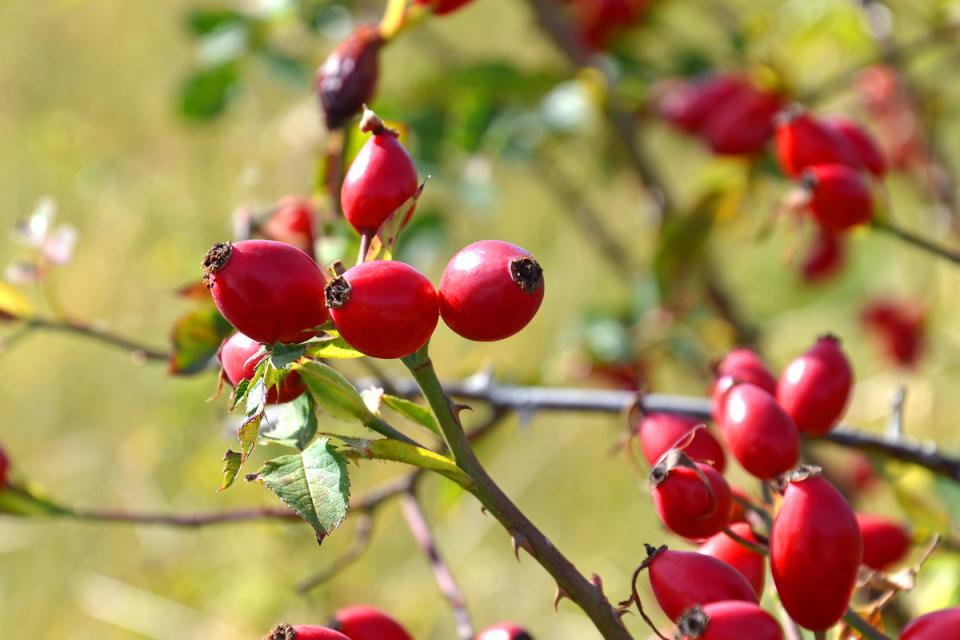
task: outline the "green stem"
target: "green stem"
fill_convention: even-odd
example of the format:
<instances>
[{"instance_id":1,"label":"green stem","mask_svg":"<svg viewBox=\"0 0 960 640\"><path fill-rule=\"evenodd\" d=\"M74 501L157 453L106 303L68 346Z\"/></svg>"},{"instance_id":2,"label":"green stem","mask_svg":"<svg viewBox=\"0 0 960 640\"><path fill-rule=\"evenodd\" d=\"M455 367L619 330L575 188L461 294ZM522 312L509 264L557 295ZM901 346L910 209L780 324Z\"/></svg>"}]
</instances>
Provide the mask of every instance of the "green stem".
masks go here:
<instances>
[{"instance_id":1,"label":"green stem","mask_svg":"<svg viewBox=\"0 0 960 640\"><path fill-rule=\"evenodd\" d=\"M847 624L858 632L862 636L868 640L891 640L890 638L869 624L869 622L857 614L850 608L844 616L844 620Z\"/></svg>"},{"instance_id":2,"label":"green stem","mask_svg":"<svg viewBox=\"0 0 960 640\"><path fill-rule=\"evenodd\" d=\"M892 235L901 240L933 255L947 260L954 263L960 263L960 252L941 246L930 240L921 237L909 231L884 220L875 219L872 223L873 227Z\"/></svg>"},{"instance_id":3,"label":"green stem","mask_svg":"<svg viewBox=\"0 0 960 640\"><path fill-rule=\"evenodd\" d=\"M768 555L768 550L766 546L752 542L749 540L737 534L728 527L723 530L725 534L738 544L755 553L762 555Z\"/></svg>"},{"instance_id":4,"label":"green stem","mask_svg":"<svg viewBox=\"0 0 960 640\"><path fill-rule=\"evenodd\" d=\"M608 640L630 640L631 636L622 624L616 611L607 600L600 587L583 576L576 568L506 495L489 475L479 461L472 449L449 399L445 393L428 355L428 347L424 346L417 352L402 359L416 381L436 417L446 443L458 466L475 481L474 494L488 511L508 530L516 545L523 547L556 581L561 594L567 596L587 614L603 637Z\"/></svg>"}]
</instances>

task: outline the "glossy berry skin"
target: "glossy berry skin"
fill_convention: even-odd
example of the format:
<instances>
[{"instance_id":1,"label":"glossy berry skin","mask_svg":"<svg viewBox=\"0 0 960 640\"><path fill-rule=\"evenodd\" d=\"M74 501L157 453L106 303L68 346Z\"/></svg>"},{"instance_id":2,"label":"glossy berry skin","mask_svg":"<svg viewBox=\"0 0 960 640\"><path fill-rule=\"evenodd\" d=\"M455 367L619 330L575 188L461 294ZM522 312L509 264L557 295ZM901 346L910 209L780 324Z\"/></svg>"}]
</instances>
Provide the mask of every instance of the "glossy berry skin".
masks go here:
<instances>
[{"instance_id":1,"label":"glossy berry skin","mask_svg":"<svg viewBox=\"0 0 960 640\"><path fill-rule=\"evenodd\" d=\"M651 465L656 464L664 453L676 447L684 441L690 433L696 429L695 435L682 450L693 460L709 464L722 473L725 468L725 455L721 446L717 440L705 427L702 420L679 414L663 413L644 413L636 429L636 438L647 461Z\"/></svg>"},{"instance_id":2,"label":"glossy berry skin","mask_svg":"<svg viewBox=\"0 0 960 640\"><path fill-rule=\"evenodd\" d=\"M723 419L726 393L738 382L744 382L753 384L771 393L776 393L777 380L763 361L754 351L746 348L738 348L727 353L715 366L715 380L712 386L713 417L715 422L720 425Z\"/></svg>"},{"instance_id":3,"label":"glossy berry skin","mask_svg":"<svg viewBox=\"0 0 960 640\"><path fill-rule=\"evenodd\" d=\"M958 630L960 630L960 607L956 607L932 612L919 617L910 622L902 631L899 640L953 640L958 637Z\"/></svg>"},{"instance_id":4,"label":"glossy berry skin","mask_svg":"<svg viewBox=\"0 0 960 640\"><path fill-rule=\"evenodd\" d=\"M649 579L653 593L662 610L672 621L676 621L686 610L697 604L705 605L716 602L733 600L757 603L758 599L756 592L744 576L728 564L713 557L695 552L666 550L660 552L648 565Z\"/></svg>"},{"instance_id":5,"label":"glossy berry skin","mask_svg":"<svg viewBox=\"0 0 960 640\"><path fill-rule=\"evenodd\" d=\"M873 200L869 185L860 171L840 164L824 164L808 168L803 175L803 183L809 194L808 208L817 222L828 231L841 232L869 222L873 215Z\"/></svg>"},{"instance_id":6,"label":"glossy berry skin","mask_svg":"<svg viewBox=\"0 0 960 640\"><path fill-rule=\"evenodd\" d=\"M242 380L249 380L253 378L257 366L266 356L265 352L256 355L261 348L261 344L240 333L235 333L222 344L218 353L218 357L226 377L232 386L236 387ZM276 404L288 402L300 396L306 389L305 385L296 373L291 373L284 379L279 388L272 388L267 391L267 404Z\"/></svg>"},{"instance_id":7,"label":"glossy berry skin","mask_svg":"<svg viewBox=\"0 0 960 640\"><path fill-rule=\"evenodd\" d=\"M341 191L341 205L347 221L361 234L374 234L389 216L417 194L419 186L416 170L412 158L399 141L396 133L381 126L373 134L362 147L345 175ZM407 221L412 213L412 209L407 215Z\"/></svg>"},{"instance_id":8,"label":"glossy berry skin","mask_svg":"<svg viewBox=\"0 0 960 640\"><path fill-rule=\"evenodd\" d=\"M838 622L847 610L854 589L862 557L862 542L859 526L852 510L840 492L826 480L816 475L799 476L788 480L782 504L774 522L770 539L770 566L780 601L793 619L801 626L814 631L826 630Z\"/></svg>"},{"instance_id":9,"label":"glossy berry skin","mask_svg":"<svg viewBox=\"0 0 960 640\"><path fill-rule=\"evenodd\" d=\"M386 359L402 357L415 352L429 340L438 322L438 305L436 291L426 276L407 264L395 261L374 261L360 264L350 269L328 285L326 294L335 326L343 338L357 350L369 356Z\"/></svg>"},{"instance_id":10,"label":"glossy berry skin","mask_svg":"<svg viewBox=\"0 0 960 640\"><path fill-rule=\"evenodd\" d=\"M370 102L375 93L379 74L379 53L383 40L376 25L361 25L332 51L317 71L315 79L315 88L329 131L341 127L360 112L364 104Z\"/></svg>"},{"instance_id":11,"label":"glossy berry skin","mask_svg":"<svg viewBox=\"0 0 960 640\"><path fill-rule=\"evenodd\" d=\"M825 282L841 272L846 260L846 240L844 234L826 230L818 226L816 233L803 258L801 266L801 275L806 283L815 284Z\"/></svg>"},{"instance_id":12,"label":"glossy berry skin","mask_svg":"<svg viewBox=\"0 0 960 640\"><path fill-rule=\"evenodd\" d=\"M416 0L415 4L419 5L430 6L434 14L439 15L445 15L453 12L472 1L470 0Z\"/></svg>"},{"instance_id":13,"label":"glossy berry skin","mask_svg":"<svg viewBox=\"0 0 960 640\"><path fill-rule=\"evenodd\" d=\"M534 317L542 303L545 287L542 270L530 253L518 246L498 240L484 240L468 245L454 255L444 270L438 291L441 316L449 328L462 337L475 341L496 341L512 336L524 328Z\"/></svg>"},{"instance_id":14,"label":"glossy berry skin","mask_svg":"<svg viewBox=\"0 0 960 640\"><path fill-rule=\"evenodd\" d=\"M0 447L0 489L4 488L7 485L9 478L10 461L5 451Z\"/></svg>"},{"instance_id":15,"label":"glossy berry skin","mask_svg":"<svg viewBox=\"0 0 960 640\"><path fill-rule=\"evenodd\" d=\"M711 603L686 613L678 623L678 628L675 637L680 640L783 640L782 629L774 617L756 604L742 601L724 601Z\"/></svg>"},{"instance_id":16,"label":"glossy berry skin","mask_svg":"<svg viewBox=\"0 0 960 640\"><path fill-rule=\"evenodd\" d=\"M907 529L900 524L887 518L879 516L864 514L857 514L856 518L859 526L863 543L863 564L872 569L883 571L887 570L901 561L906 557L912 543L912 539Z\"/></svg>"},{"instance_id":17,"label":"glossy berry skin","mask_svg":"<svg viewBox=\"0 0 960 640\"><path fill-rule=\"evenodd\" d=\"M413 640L412 636L395 620L384 612L372 607L358 605L340 609L335 613L333 626L351 640Z\"/></svg>"},{"instance_id":18,"label":"glossy berry skin","mask_svg":"<svg viewBox=\"0 0 960 640\"><path fill-rule=\"evenodd\" d=\"M266 636L265 640L352 640L340 632L329 628L311 625L297 625L281 624L276 627Z\"/></svg>"},{"instance_id":19,"label":"glossy berry skin","mask_svg":"<svg viewBox=\"0 0 960 640\"><path fill-rule=\"evenodd\" d=\"M279 201L274 211L264 223L261 228L264 235L269 239L288 243L302 250L310 256L314 258L315 224L316 212L310 200L306 198L297 196L287 196Z\"/></svg>"},{"instance_id":20,"label":"glossy berry skin","mask_svg":"<svg viewBox=\"0 0 960 640\"><path fill-rule=\"evenodd\" d=\"M823 124L845 139L856 151L861 164L872 174L877 178L881 178L887 173L887 165L885 157L876 142L870 134L856 122L839 116L824 119Z\"/></svg>"},{"instance_id":21,"label":"glossy berry skin","mask_svg":"<svg viewBox=\"0 0 960 640\"><path fill-rule=\"evenodd\" d=\"M478 633L474 640L533 640L533 636L527 631L518 625L508 622L503 622L486 628Z\"/></svg>"},{"instance_id":22,"label":"glossy berry skin","mask_svg":"<svg viewBox=\"0 0 960 640\"><path fill-rule=\"evenodd\" d=\"M825 336L818 339L810 349L790 363L781 376L777 391L777 400L786 413L790 416L800 431L812 435L822 435L828 432L841 417L846 407L853 385L853 373L849 362L840 345L839 340L831 336Z\"/></svg>"},{"instance_id":23,"label":"glossy berry skin","mask_svg":"<svg viewBox=\"0 0 960 640\"><path fill-rule=\"evenodd\" d=\"M791 177L798 177L807 169L817 165L837 164L858 170L862 167L858 152L846 138L834 129L807 112L794 110L780 115L776 132L775 144L778 161L784 172Z\"/></svg>"},{"instance_id":24,"label":"glossy berry skin","mask_svg":"<svg viewBox=\"0 0 960 640\"><path fill-rule=\"evenodd\" d=\"M328 314L323 295L325 280L318 266L306 253L286 243L267 240L247 240L239 242L215 244L204 260L204 281L210 290L214 302L221 313L238 331L261 343L297 343L316 335L315 328L328 320Z\"/></svg>"},{"instance_id":25,"label":"glossy berry skin","mask_svg":"<svg viewBox=\"0 0 960 640\"><path fill-rule=\"evenodd\" d=\"M664 471L659 464L651 474L652 490L654 505L664 525L678 535L693 539L707 538L722 530L729 523L732 510L732 494L729 486L721 474L712 466L701 463L694 463L707 479L706 484L694 469L683 466L677 466Z\"/></svg>"},{"instance_id":26,"label":"glossy berry skin","mask_svg":"<svg viewBox=\"0 0 960 640\"><path fill-rule=\"evenodd\" d=\"M798 463L800 452L800 440L798 431L793 421L777 403L776 398L764 390L752 384L740 384L733 387L726 397L724 418L722 423L723 433L730 451L738 461L750 474L762 479L770 479L791 469Z\"/></svg>"},{"instance_id":27,"label":"glossy berry skin","mask_svg":"<svg viewBox=\"0 0 960 640\"><path fill-rule=\"evenodd\" d=\"M742 574L750 583L754 589L759 599L762 595L765 578L765 557L761 554L749 549L735 541L723 531L711 537L698 548L698 552L724 561ZM744 522L738 522L730 525L730 529L739 536L755 544L760 544L752 531L750 525Z\"/></svg>"}]
</instances>

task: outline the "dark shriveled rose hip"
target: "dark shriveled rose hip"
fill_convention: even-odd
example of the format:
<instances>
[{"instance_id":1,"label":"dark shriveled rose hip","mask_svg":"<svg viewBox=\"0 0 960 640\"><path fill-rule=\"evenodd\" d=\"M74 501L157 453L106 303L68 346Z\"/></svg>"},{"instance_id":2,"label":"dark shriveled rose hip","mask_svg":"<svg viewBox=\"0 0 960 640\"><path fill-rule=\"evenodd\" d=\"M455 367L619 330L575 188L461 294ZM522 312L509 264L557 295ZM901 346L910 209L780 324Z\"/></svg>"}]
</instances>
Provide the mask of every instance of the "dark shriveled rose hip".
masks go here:
<instances>
[{"instance_id":1,"label":"dark shriveled rose hip","mask_svg":"<svg viewBox=\"0 0 960 640\"><path fill-rule=\"evenodd\" d=\"M361 25L332 51L317 71L315 79L315 89L324 115L327 128L331 130L341 127L361 111L364 104L370 102L375 93L379 74L379 52L383 42L378 27L371 25Z\"/></svg>"}]
</instances>

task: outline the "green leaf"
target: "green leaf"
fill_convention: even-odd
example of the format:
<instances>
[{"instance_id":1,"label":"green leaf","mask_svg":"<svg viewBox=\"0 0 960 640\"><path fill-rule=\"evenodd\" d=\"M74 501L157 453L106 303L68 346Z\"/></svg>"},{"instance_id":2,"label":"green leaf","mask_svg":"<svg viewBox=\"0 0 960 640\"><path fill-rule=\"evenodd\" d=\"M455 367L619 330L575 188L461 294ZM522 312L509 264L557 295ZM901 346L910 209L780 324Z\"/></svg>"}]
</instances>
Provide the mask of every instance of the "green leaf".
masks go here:
<instances>
[{"instance_id":1,"label":"green leaf","mask_svg":"<svg viewBox=\"0 0 960 640\"><path fill-rule=\"evenodd\" d=\"M367 262L378 258L384 260L391 260L396 243L403 226L404 222L413 210L427 182L423 181L416 193L388 216L381 225L371 243L366 258Z\"/></svg>"},{"instance_id":2,"label":"green leaf","mask_svg":"<svg viewBox=\"0 0 960 640\"><path fill-rule=\"evenodd\" d=\"M268 430L261 433L262 437L271 442L297 448L303 450L316 434L318 426L314 401L310 394L303 394L291 402L278 406L275 414L271 413L272 420Z\"/></svg>"},{"instance_id":3,"label":"green leaf","mask_svg":"<svg viewBox=\"0 0 960 640\"><path fill-rule=\"evenodd\" d=\"M305 355L305 349L302 345L277 343L273 345L270 350L270 355L271 365L277 369L282 369L287 367L295 362Z\"/></svg>"},{"instance_id":4,"label":"green leaf","mask_svg":"<svg viewBox=\"0 0 960 640\"><path fill-rule=\"evenodd\" d=\"M425 427L431 431L439 435L441 434L439 426L432 412L429 408L405 399L390 395L385 394L380 401L396 412L410 420Z\"/></svg>"},{"instance_id":5,"label":"green leaf","mask_svg":"<svg viewBox=\"0 0 960 640\"><path fill-rule=\"evenodd\" d=\"M8 484L0 490L0 513L15 516L28 517L58 515L69 515L70 510L47 499L31 488L12 484Z\"/></svg>"},{"instance_id":6,"label":"green leaf","mask_svg":"<svg viewBox=\"0 0 960 640\"><path fill-rule=\"evenodd\" d=\"M216 354L222 342L232 333L233 329L212 304L206 304L183 315L175 322L171 334L172 351L169 363L169 372L175 375L192 375L204 370L209 362Z\"/></svg>"},{"instance_id":7,"label":"green leaf","mask_svg":"<svg viewBox=\"0 0 960 640\"><path fill-rule=\"evenodd\" d=\"M386 438L367 440L331 434L347 446L343 453L348 457L359 459L374 459L387 460L405 463L423 469L435 472L448 478L469 491L473 486L473 480L449 458L435 452L400 441Z\"/></svg>"},{"instance_id":8,"label":"green leaf","mask_svg":"<svg viewBox=\"0 0 960 640\"><path fill-rule=\"evenodd\" d=\"M293 370L299 374L319 407L333 419L348 422L359 422L366 424L372 421L374 417L353 385L341 374L322 362L310 360L294 365Z\"/></svg>"},{"instance_id":9,"label":"green leaf","mask_svg":"<svg viewBox=\"0 0 960 640\"><path fill-rule=\"evenodd\" d=\"M364 357L364 355L350 346L336 331L328 331L327 334L318 339L305 343L306 355L312 358L323 359L350 359Z\"/></svg>"},{"instance_id":10,"label":"green leaf","mask_svg":"<svg viewBox=\"0 0 960 640\"><path fill-rule=\"evenodd\" d=\"M229 488L234 482L242 466L243 458L241 454L237 452L228 449L223 458L224 463L223 474L223 480L217 492L221 492Z\"/></svg>"},{"instance_id":11,"label":"green leaf","mask_svg":"<svg viewBox=\"0 0 960 640\"><path fill-rule=\"evenodd\" d=\"M310 79L311 75L309 70L303 61L269 47L265 47L259 51L260 56L270 68L274 72L279 76L298 86L302 86Z\"/></svg>"},{"instance_id":12,"label":"green leaf","mask_svg":"<svg viewBox=\"0 0 960 640\"><path fill-rule=\"evenodd\" d=\"M225 9L192 10L187 16L186 25L189 31L199 36L207 35L223 28L244 25L248 22L248 17L237 11Z\"/></svg>"},{"instance_id":13,"label":"green leaf","mask_svg":"<svg viewBox=\"0 0 960 640\"><path fill-rule=\"evenodd\" d=\"M235 96L240 85L239 66L236 62L229 62L197 71L185 80L181 88L179 106L181 114L191 121L210 121L221 115Z\"/></svg>"},{"instance_id":14,"label":"green leaf","mask_svg":"<svg viewBox=\"0 0 960 640\"><path fill-rule=\"evenodd\" d=\"M256 476L256 480L264 484L314 528L320 542L340 525L346 515L349 505L350 486L345 459L331 445L328 438L324 437L317 440L301 453L279 457L265 463Z\"/></svg>"}]
</instances>

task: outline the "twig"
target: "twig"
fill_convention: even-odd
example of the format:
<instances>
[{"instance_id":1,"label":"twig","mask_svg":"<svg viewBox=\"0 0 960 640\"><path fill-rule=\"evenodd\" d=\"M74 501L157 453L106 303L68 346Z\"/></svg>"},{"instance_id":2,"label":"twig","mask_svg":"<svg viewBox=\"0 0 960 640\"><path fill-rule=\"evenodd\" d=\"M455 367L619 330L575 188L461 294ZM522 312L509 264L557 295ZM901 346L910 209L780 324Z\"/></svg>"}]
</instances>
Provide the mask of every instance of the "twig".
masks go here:
<instances>
[{"instance_id":1,"label":"twig","mask_svg":"<svg viewBox=\"0 0 960 640\"><path fill-rule=\"evenodd\" d=\"M428 559L438 588L449 604L456 627L457 636L462 640L470 640L473 636L473 629L463 595L450 569L441 556L427 521L413 489L412 488L401 497L401 509L407 525L415 541Z\"/></svg>"},{"instance_id":2,"label":"twig","mask_svg":"<svg viewBox=\"0 0 960 640\"><path fill-rule=\"evenodd\" d=\"M887 433L888 437L898 441L903 438L904 426L904 410L907 391L905 385L899 385L893 399L892 403L890 420L888 424Z\"/></svg>"},{"instance_id":3,"label":"twig","mask_svg":"<svg viewBox=\"0 0 960 640\"><path fill-rule=\"evenodd\" d=\"M848 625L854 629L864 638L868 640L891 640L890 638L876 629L860 616L851 609L849 609L842 618Z\"/></svg>"},{"instance_id":4,"label":"twig","mask_svg":"<svg viewBox=\"0 0 960 640\"><path fill-rule=\"evenodd\" d=\"M112 333L106 330L73 320L59 320L50 318L32 317L18 319L26 329L36 329L75 334L91 338L102 343L130 352L137 359L143 360L166 361L170 358L170 354L144 345L132 340Z\"/></svg>"},{"instance_id":5,"label":"twig","mask_svg":"<svg viewBox=\"0 0 960 640\"><path fill-rule=\"evenodd\" d=\"M209 513L199 513L186 515L143 512L133 512L120 510L75 508L66 510L62 513L50 515L80 520L108 523L120 523L144 525L155 525L190 528L196 528L214 525L273 519L294 522L301 518L290 509L282 508L260 507Z\"/></svg>"},{"instance_id":6,"label":"twig","mask_svg":"<svg viewBox=\"0 0 960 640\"><path fill-rule=\"evenodd\" d=\"M946 248L893 224L888 221L875 219L872 224L874 228L887 233L915 247L933 255L947 260L956 264L960 264L960 251Z\"/></svg>"}]
</instances>

